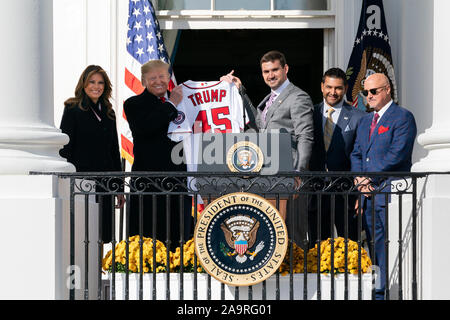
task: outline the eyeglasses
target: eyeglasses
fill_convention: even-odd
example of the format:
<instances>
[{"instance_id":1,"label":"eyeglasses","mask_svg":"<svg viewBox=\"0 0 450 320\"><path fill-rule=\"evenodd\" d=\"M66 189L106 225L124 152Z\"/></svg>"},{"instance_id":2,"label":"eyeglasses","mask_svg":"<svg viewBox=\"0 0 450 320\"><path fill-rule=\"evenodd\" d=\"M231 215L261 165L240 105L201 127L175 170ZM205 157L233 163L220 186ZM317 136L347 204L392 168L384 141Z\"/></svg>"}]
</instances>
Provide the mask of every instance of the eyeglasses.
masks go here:
<instances>
[{"instance_id":1,"label":"eyeglasses","mask_svg":"<svg viewBox=\"0 0 450 320\"><path fill-rule=\"evenodd\" d=\"M369 92L373 95L377 95L377 94L382 91L377 91L380 89L385 89L386 87L387 86L384 86L380 87L367 90L362 90L361 92L363 96L367 97Z\"/></svg>"}]
</instances>

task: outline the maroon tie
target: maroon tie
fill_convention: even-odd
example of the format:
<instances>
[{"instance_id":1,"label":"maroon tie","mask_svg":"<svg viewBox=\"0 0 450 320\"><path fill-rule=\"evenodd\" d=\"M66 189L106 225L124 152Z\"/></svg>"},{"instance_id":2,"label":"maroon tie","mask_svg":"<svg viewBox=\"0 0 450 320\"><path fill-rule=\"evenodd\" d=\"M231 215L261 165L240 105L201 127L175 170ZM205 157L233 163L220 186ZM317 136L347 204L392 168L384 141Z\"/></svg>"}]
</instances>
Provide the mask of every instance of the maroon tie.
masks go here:
<instances>
[{"instance_id":1,"label":"maroon tie","mask_svg":"<svg viewBox=\"0 0 450 320\"><path fill-rule=\"evenodd\" d=\"M166 101L165 97L160 97L160 99L163 103L164 102Z\"/></svg>"},{"instance_id":2,"label":"maroon tie","mask_svg":"<svg viewBox=\"0 0 450 320\"><path fill-rule=\"evenodd\" d=\"M377 122L379 118L379 114L377 113L375 113L373 118L372 121L370 128L369 139L370 139L373 132L374 131L377 124Z\"/></svg>"}]
</instances>

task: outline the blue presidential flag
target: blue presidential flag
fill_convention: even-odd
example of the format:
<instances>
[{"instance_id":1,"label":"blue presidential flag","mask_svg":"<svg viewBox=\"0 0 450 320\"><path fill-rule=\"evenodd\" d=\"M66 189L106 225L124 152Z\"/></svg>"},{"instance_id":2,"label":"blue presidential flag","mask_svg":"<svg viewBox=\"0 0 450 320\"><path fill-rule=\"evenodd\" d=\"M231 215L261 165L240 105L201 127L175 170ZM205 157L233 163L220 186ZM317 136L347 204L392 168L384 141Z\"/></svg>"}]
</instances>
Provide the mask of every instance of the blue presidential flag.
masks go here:
<instances>
[{"instance_id":1,"label":"blue presidential flag","mask_svg":"<svg viewBox=\"0 0 450 320\"><path fill-rule=\"evenodd\" d=\"M363 0L358 30L349 62L347 70L347 76L349 87L347 93L347 100L354 106L365 111L367 104L365 98L361 93L366 77L374 73L383 73L387 75L390 80L392 91L392 97L394 102L398 103L397 88L391 52L390 41L388 34L385 18L383 4L382 0Z\"/></svg>"}]
</instances>

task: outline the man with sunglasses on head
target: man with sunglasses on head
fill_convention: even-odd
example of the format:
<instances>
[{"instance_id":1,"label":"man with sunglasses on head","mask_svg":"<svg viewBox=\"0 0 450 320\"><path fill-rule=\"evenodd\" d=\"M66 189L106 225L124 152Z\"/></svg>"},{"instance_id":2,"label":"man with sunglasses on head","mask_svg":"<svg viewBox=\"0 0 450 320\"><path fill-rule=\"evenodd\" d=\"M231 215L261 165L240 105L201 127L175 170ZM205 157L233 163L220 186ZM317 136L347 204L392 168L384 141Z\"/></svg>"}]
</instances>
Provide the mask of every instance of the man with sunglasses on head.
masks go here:
<instances>
[{"instance_id":1,"label":"man with sunglasses on head","mask_svg":"<svg viewBox=\"0 0 450 320\"><path fill-rule=\"evenodd\" d=\"M397 105L391 98L391 87L387 76L380 73L375 73L366 78L362 94L367 97L367 102L373 111L362 118L358 126L355 144L351 156L351 171L356 172L409 172L412 164L412 154L414 142L417 132L416 124L413 114L409 111ZM386 202L384 193L389 192L392 178L380 178L356 177L355 182L358 189L362 194L356 206L361 208L364 228L369 242L374 239L374 252L371 252L372 262L379 267L380 282L376 289L376 300L384 299L386 279L385 234L385 216ZM373 225L372 213L376 214Z\"/></svg>"}]
</instances>

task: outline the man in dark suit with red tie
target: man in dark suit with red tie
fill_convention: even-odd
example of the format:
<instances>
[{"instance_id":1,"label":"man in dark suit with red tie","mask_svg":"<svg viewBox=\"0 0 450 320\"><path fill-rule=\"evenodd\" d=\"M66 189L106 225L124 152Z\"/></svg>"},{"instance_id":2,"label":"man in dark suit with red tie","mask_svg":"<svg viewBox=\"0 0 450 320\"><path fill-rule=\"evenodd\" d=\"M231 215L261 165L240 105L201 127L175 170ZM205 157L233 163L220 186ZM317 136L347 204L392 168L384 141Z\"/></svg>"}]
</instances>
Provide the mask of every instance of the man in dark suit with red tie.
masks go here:
<instances>
[{"instance_id":1,"label":"man in dark suit with red tie","mask_svg":"<svg viewBox=\"0 0 450 320\"><path fill-rule=\"evenodd\" d=\"M412 154L414 142L417 132L414 116L411 112L399 106L392 101L390 84L386 75L379 73L371 74L365 81L363 93L367 98L368 104L374 111L362 118L359 124L354 149L351 155L351 169L355 172L409 172L412 164ZM364 228L369 241L374 240L374 250L371 254L372 262L379 267L379 284L376 289L376 299L384 299L386 280L385 276L386 270L385 243L385 212L386 202L384 194L372 195L366 192L390 192L390 186L391 180L373 179L366 177L356 177L355 182L359 191L363 192L362 201L358 204L362 207ZM372 210L375 214L375 224L372 223Z\"/></svg>"},{"instance_id":2,"label":"man in dark suit with red tie","mask_svg":"<svg viewBox=\"0 0 450 320\"><path fill-rule=\"evenodd\" d=\"M141 66L142 84L145 88L141 94L128 98L124 104L124 110L132 133L134 145L134 161L131 170L136 172L151 171L163 172L186 171L186 164L176 164L172 159L172 150L176 143L169 139L167 135L169 123L177 117L178 113L176 107L182 100L182 89L180 85L173 89L169 99L165 99L170 81L169 65L159 60L152 60ZM173 251L179 246L181 237L186 241L190 236L192 220L191 213L191 198L187 196L180 196L170 195L170 209L166 203L167 199L165 195L156 195L156 221L154 221L154 199L152 195L142 196L142 205L138 194L132 194L130 203L129 232L130 236L138 235L142 232L143 236L153 238L154 234L153 229L155 225L157 239L163 242L170 239L170 244L166 243L167 247ZM173 192L178 192L177 180L171 178L167 176L150 179L136 177L130 180L130 187L132 191L159 193L163 189ZM183 227L180 221L182 217L184 221ZM180 207L180 198L183 198Z\"/></svg>"},{"instance_id":3,"label":"man in dark suit with red tie","mask_svg":"<svg viewBox=\"0 0 450 320\"><path fill-rule=\"evenodd\" d=\"M310 171L351 171L350 157L354 144L359 121L366 113L346 103L344 99L348 86L345 72L338 68L331 68L325 72L322 79L321 88L323 96L323 101L315 106L313 115L314 125L314 144L310 164ZM317 196L311 197L308 218L309 243L311 247L319 241L332 237L332 228L336 227L337 236L345 237L357 241L357 221L354 208L356 197L351 195L347 196L347 207L345 203L345 197L341 195L336 195L333 202L335 209L332 213L332 198L328 195L322 195L321 200L321 211L318 210ZM337 183L335 188L327 191L343 192L341 183ZM334 214L334 224L330 223ZM351 183L346 185L351 187ZM320 217L320 225L318 222Z\"/></svg>"}]
</instances>

